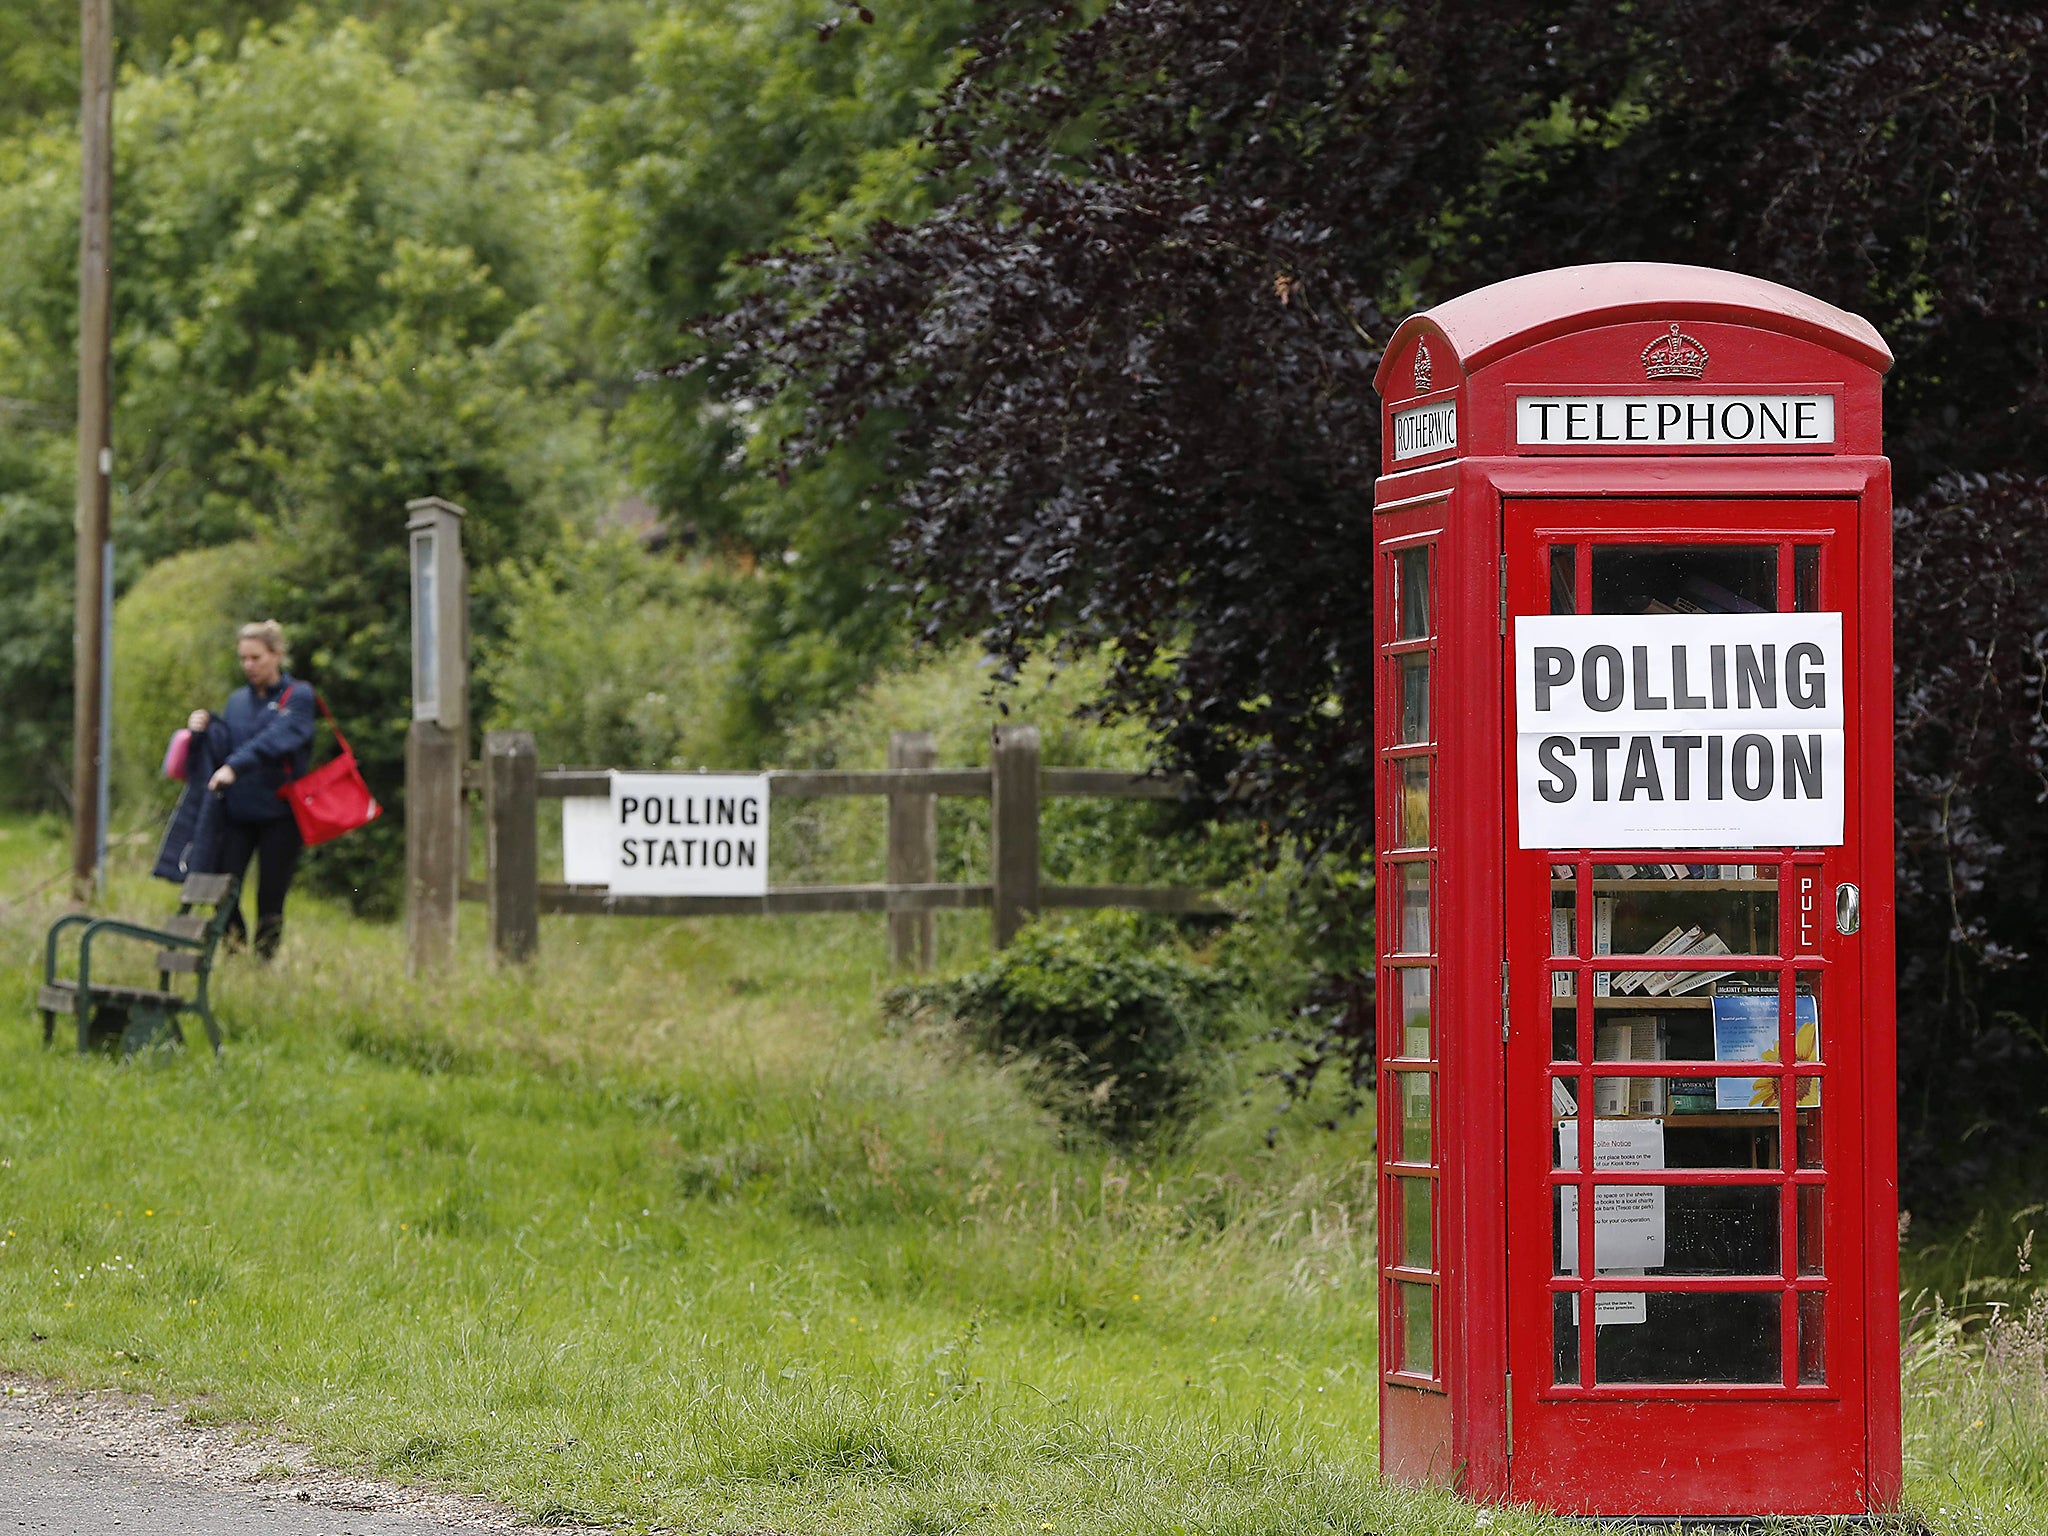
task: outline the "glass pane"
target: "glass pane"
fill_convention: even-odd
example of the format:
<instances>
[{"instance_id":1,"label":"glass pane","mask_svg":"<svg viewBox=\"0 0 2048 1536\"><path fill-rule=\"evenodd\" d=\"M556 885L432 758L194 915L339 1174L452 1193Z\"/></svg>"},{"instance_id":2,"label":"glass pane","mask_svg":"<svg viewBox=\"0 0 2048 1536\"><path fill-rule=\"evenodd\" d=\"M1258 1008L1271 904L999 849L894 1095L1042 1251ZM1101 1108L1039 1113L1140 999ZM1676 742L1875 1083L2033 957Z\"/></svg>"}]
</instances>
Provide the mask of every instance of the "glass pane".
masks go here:
<instances>
[{"instance_id":1,"label":"glass pane","mask_svg":"<svg viewBox=\"0 0 2048 1536\"><path fill-rule=\"evenodd\" d=\"M1424 1072L1404 1072L1396 1074L1401 1114L1400 1161L1425 1164L1430 1163L1432 1152L1432 1075Z\"/></svg>"},{"instance_id":2,"label":"glass pane","mask_svg":"<svg viewBox=\"0 0 2048 1536\"><path fill-rule=\"evenodd\" d=\"M1400 603L1398 639L1417 639L1427 637L1430 632L1429 583L1429 548L1425 546L1401 552L1397 557Z\"/></svg>"},{"instance_id":3,"label":"glass pane","mask_svg":"<svg viewBox=\"0 0 2048 1536\"><path fill-rule=\"evenodd\" d=\"M1821 612L1819 573L1820 553L1818 546L1805 545L1796 547L1794 553L1794 601L1796 612Z\"/></svg>"},{"instance_id":4,"label":"glass pane","mask_svg":"<svg viewBox=\"0 0 2048 1536\"><path fill-rule=\"evenodd\" d=\"M1679 1186L1665 1189L1667 1218L1665 1263L1658 1272L1669 1275L1724 1276L1779 1275L1782 1271L1779 1187L1771 1186Z\"/></svg>"},{"instance_id":5,"label":"glass pane","mask_svg":"<svg viewBox=\"0 0 2048 1536\"><path fill-rule=\"evenodd\" d=\"M1634 1185L1596 1184L1592 1210L1597 1273L1602 1274L1649 1272L1667 1275L1751 1276L1780 1274L1779 1187L1763 1185ZM1594 1118L1595 1170L1658 1169L1717 1166L1711 1146L1703 1153L1690 1130L1656 1118L1622 1119ZM1554 1190L1554 1272L1565 1276L1579 1273L1579 1188L1564 1184ZM1554 1135L1553 1166L1564 1172L1579 1168L1578 1119L1559 1118Z\"/></svg>"},{"instance_id":6,"label":"glass pane","mask_svg":"<svg viewBox=\"0 0 2048 1536\"><path fill-rule=\"evenodd\" d=\"M413 597L413 678L415 705L431 710L436 706L438 689L436 563L436 540L432 533L419 533L413 539L414 592Z\"/></svg>"},{"instance_id":7,"label":"glass pane","mask_svg":"<svg viewBox=\"0 0 2048 1536\"><path fill-rule=\"evenodd\" d=\"M1552 546L1550 560L1550 613L1554 615L1576 613L1576 569L1577 551L1574 545Z\"/></svg>"},{"instance_id":8,"label":"glass pane","mask_svg":"<svg viewBox=\"0 0 2048 1536\"><path fill-rule=\"evenodd\" d=\"M1749 547L1723 545L1643 546L1595 545L1592 551L1592 614L1690 613L1722 614L1777 611L1777 546Z\"/></svg>"},{"instance_id":9,"label":"glass pane","mask_svg":"<svg viewBox=\"0 0 2048 1536\"><path fill-rule=\"evenodd\" d=\"M1817 1078L1801 1078L1798 1085L1796 1151L1796 1166L1801 1169L1821 1169L1824 1165L1821 1084ZM1818 972L1800 972L1795 979L1800 1015L1800 1031L1796 1043L1798 1059L1819 1060L1822 980ZM1813 1031L1808 1035L1809 1021Z\"/></svg>"},{"instance_id":10,"label":"glass pane","mask_svg":"<svg viewBox=\"0 0 2048 1536\"><path fill-rule=\"evenodd\" d=\"M1426 743L1430 738L1430 657L1426 654L1402 655L1398 660L1401 696L1400 732L1397 740L1400 745Z\"/></svg>"},{"instance_id":11,"label":"glass pane","mask_svg":"<svg viewBox=\"0 0 2048 1536\"><path fill-rule=\"evenodd\" d=\"M1780 1020L1780 995L1776 976L1754 975L1716 984L1711 1001L1715 1059L1724 1063L1752 1063L1771 1068L1782 1060L1783 1041ZM1720 1077L1715 1079L1716 1109L1722 1111L1777 1110L1782 1079L1775 1074L1752 1077ZM1798 1061L1819 1059L1819 997L1809 990L1796 995L1796 1033L1794 1042ZM1800 1078L1797 1105L1803 1109L1818 1108L1821 1090L1818 1078Z\"/></svg>"},{"instance_id":12,"label":"glass pane","mask_svg":"<svg viewBox=\"0 0 2048 1536\"><path fill-rule=\"evenodd\" d=\"M1592 1078L1593 1111L1601 1122L1652 1124L1661 1140L1663 1167L1723 1170L1776 1170L1782 1166L1781 1120L1775 1108L1715 1109L1715 1078L1671 1074L1641 1074L1624 1077L1603 1075ZM1629 1060L1622 1053L1644 1037L1640 1021L1623 1020L1613 1026L1603 1014L1596 1021L1596 1060ZM1579 1097L1586 1091L1585 1079L1569 1075L1553 1078L1551 1115L1558 1121L1576 1118ZM1799 1111L1802 1133L1819 1110ZM1627 1028L1633 1039L1625 1044L1614 1037L1619 1028Z\"/></svg>"},{"instance_id":13,"label":"glass pane","mask_svg":"<svg viewBox=\"0 0 2048 1536\"><path fill-rule=\"evenodd\" d=\"M1778 870L1774 865L1670 862L1662 864L1595 865L1592 947L1581 953L1665 954L1709 957L1715 954L1771 954L1778 948ZM1615 990L1653 996L1704 993L1720 973L1698 970L1616 979ZM1552 880L1553 901L1576 900L1576 879L1569 876Z\"/></svg>"},{"instance_id":14,"label":"glass pane","mask_svg":"<svg viewBox=\"0 0 2048 1536\"><path fill-rule=\"evenodd\" d=\"M1782 1340L1779 1291L1752 1293L1643 1293L1637 1322L1609 1324L1604 1311L1596 1331L1596 1381L1603 1383L1680 1383L1777 1384L1782 1382Z\"/></svg>"},{"instance_id":15,"label":"glass pane","mask_svg":"<svg viewBox=\"0 0 2048 1536\"><path fill-rule=\"evenodd\" d=\"M1574 1385L1580 1381L1579 1342L1577 1322L1577 1296L1558 1292L1553 1295L1553 1366L1555 1384Z\"/></svg>"},{"instance_id":16,"label":"glass pane","mask_svg":"<svg viewBox=\"0 0 2048 1536\"><path fill-rule=\"evenodd\" d=\"M1417 1375L1434 1376L1433 1344L1433 1287L1413 1282L1396 1282L1395 1287L1400 1315L1400 1369Z\"/></svg>"},{"instance_id":17,"label":"glass pane","mask_svg":"<svg viewBox=\"0 0 2048 1536\"><path fill-rule=\"evenodd\" d=\"M1550 916L1551 934L1550 954L1554 957L1572 956L1576 953L1577 917L1575 898L1569 892L1559 895L1554 893ZM1551 974L1551 996L1556 999L1568 999L1575 996L1576 979L1574 973L1554 970Z\"/></svg>"},{"instance_id":18,"label":"glass pane","mask_svg":"<svg viewBox=\"0 0 2048 1536\"><path fill-rule=\"evenodd\" d=\"M1433 1269L1431 1213L1432 1179L1396 1179L1395 1184L1400 1208L1399 1263L1407 1268Z\"/></svg>"},{"instance_id":19,"label":"glass pane","mask_svg":"<svg viewBox=\"0 0 2048 1536\"><path fill-rule=\"evenodd\" d=\"M1796 1188L1798 1239L1798 1273L1803 1276L1822 1276L1824 1271L1823 1221L1824 1189L1816 1185L1803 1185Z\"/></svg>"},{"instance_id":20,"label":"glass pane","mask_svg":"<svg viewBox=\"0 0 2048 1536\"><path fill-rule=\"evenodd\" d=\"M1400 950L1405 953L1430 953L1432 948L1431 896L1430 864L1424 861L1399 864L1401 900Z\"/></svg>"},{"instance_id":21,"label":"glass pane","mask_svg":"<svg viewBox=\"0 0 2048 1536\"><path fill-rule=\"evenodd\" d=\"M1426 968L1407 968L1398 971L1402 1025L1402 1055L1413 1058L1429 1058L1432 1054L1431 1023L1432 984L1433 971Z\"/></svg>"},{"instance_id":22,"label":"glass pane","mask_svg":"<svg viewBox=\"0 0 2048 1536\"><path fill-rule=\"evenodd\" d=\"M1825 1296L1821 1293L1802 1293L1798 1299L1799 1380L1802 1385L1825 1384Z\"/></svg>"},{"instance_id":23,"label":"glass pane","mask_svg":"<svg viewBox=\"0 0 2048 1536\"><path fill-rule=\"evenodd\" d=\"M1413 848L1429 846L1430 841L1430 761L1426 756L1400 759L1400 847Z\"/></svg>"}]
</instances>

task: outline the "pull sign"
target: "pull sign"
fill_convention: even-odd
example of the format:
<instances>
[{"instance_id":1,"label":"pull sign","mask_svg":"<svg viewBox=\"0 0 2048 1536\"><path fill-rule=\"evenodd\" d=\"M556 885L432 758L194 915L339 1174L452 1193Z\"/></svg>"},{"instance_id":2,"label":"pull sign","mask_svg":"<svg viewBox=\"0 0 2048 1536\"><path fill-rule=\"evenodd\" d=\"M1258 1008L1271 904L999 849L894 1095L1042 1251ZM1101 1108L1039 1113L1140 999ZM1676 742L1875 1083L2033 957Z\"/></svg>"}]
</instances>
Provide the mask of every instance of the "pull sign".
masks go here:
<instances>
[{"instance_id":1,"label":"pull sign","mask_svg":"<svg viewBox=\"0 0 2048 1536\"><path fill-rule=\"evenodd\" d=\"M1845 752L1841 615L1751 613L1726 615L1518 616L1515 621L1518 805L1522 848L1681 848L1838 845L1843 841Z\"/></svg>"}]
</instances>

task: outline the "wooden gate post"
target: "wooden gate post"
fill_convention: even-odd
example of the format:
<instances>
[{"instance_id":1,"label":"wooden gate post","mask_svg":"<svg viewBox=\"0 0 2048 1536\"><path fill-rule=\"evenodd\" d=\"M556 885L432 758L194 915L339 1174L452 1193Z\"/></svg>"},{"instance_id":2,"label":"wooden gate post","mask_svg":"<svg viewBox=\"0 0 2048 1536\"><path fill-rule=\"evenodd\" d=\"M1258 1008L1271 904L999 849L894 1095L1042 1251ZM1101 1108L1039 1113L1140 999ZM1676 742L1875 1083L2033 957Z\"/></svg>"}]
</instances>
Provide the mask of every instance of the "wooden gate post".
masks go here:
<instances>
[{"instance_id":1,"label":"wooden gate post","mask_svg":"<svg viewBox=\"0 0 2048 1536\"><path fill-rule=\"evenodd\" d=\"M485 735L483 764L486 827L488 930L494 963L521 963L533 957L538 943L538 869L537 846L538 772L536 739L527 731L495 731Z\"/></svg>"},{"instance_id":2,"label":"wooden gate post","mask_svg":"<svg viewBox=\"0 0 2048 1536\"><path fill-rule=\"evenodd\" d=\"M416 975L444 968L454 957L456 940L458 903L466 853L462 780L464 735L429 721L414 721L407 731L405 760L406 926L408 974Z\"/></svg>"},{"instance_id":3,"label":"wooden gate post","mask_svg":"<svg viewBox=\"0 0 2048 1536\"><path fill-rule=\"evenodd\" d=\"M1005 948L1040 904L1040 735L1035 726L997 726L992 733L991 768L990 849L994 946Z\"/></svg>"},{"instance_id":4,"label":"wooden gate post","mask_svg":"<svg viewBox=\"0 0 2048 1536\"><path fill-rule=\"evenodd\" d=\"M936 879L937 797L928 793L889 795L887 805L887 880L890 885L935 883ZM936 914L928 912L892 912L887 916L891 965L923 972L934 968L936 959ZM887 766L892 769L925 769L937 766L936 736L928 731L893 731L888 744Z\"/></svg>"}]
</instances>

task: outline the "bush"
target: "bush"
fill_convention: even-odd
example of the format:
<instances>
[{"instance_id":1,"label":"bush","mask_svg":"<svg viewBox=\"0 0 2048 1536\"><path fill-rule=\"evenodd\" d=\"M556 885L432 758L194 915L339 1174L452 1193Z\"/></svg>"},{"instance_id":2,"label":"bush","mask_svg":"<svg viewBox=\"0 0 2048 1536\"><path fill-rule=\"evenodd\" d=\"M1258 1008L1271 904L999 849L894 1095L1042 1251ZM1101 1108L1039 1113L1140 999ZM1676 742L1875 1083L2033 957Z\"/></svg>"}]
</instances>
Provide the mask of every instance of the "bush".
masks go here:
<instances>
[{"instance_id":1,"label":"bush","mask_svg":"<svg viewBox=\"0 0 2048 1536\"><path fill-rule=\"evenodd\" d=\"M884 673L837 708L790 733L780 766L861 769L885 767L888 736L898 730L931 730L942 767L986 767L993 726L1026 722L1040 728L1042 760L1049 767L1114 767L1141 774L1158 761L1157 749L1141 725L1093 716L1107 666L1099 656L1078 657L1058 667L1035 661L1012 683L995 683L989 662L970 644L924 654L919 664ZM1213 889L1234 882L1256 863L1255 830L1245 825L1223 828L1176 802L1048 797L1041 806L1041 856L1046 880L1065 883L1179 884ZM874 801L822 799L790 802L776 811L775 865L814 880L876 880L884 867L885 820ZM967 882L988 880L988 802L975 797L943 797L939 804L938 880Z\"/></svg>"},{"instance_id":2,"label":"bush","mask_svg":"<svg viewBox=\"0 0 2048 1536\"><path fill-rule=\"evenodd\" d=\"M1161 1129L1190 1110L1203 1072L1203 1052L1224 1040L1227 1010L1240 988L1230 972L1199 963L1182 945L1152 938L1156 929L1131 912L1105 912L1067 923L1034 923L986 966L953 979L896 988L885 997L886 1012L899 1021L933 1016L951 1023L976 1047L1001 1059L1024 1059L1037 1071L1042 1095L1062 1116L1126 1139Z\"/></svg>"},{"instance_id":3,"label":"bush","mask_svg":"<svg viewBox=\"0 0 2048 1536\"><path fill-rule=\"evenodd\" d=\"M542 762L650 770L743 767L731 713L737 685L735 662L741 619L733 600L738 578L643 551L628 534L613 533L567 543L526 572L510 574L504 583L503 634L478 660L483 691L494 698L489 726L533 730Z\"/></svg>"},{"instance_id":4,"label":"bush","mask_svg":"<svg viewBox=\"0 0 2048 1536\"><path fill-rule=\"evenodd\" d=\"M123 819L141 821L167 810L181 787L160 777L161 757L168 739L194 708L218 709L243 680L236 664L235 635L240 624L270 615L262 609L268 572L278 553L264 542L244 541L174 556L151 567L118 601L115 612L113 672L112 789Z\"/></svg>"}]
</instances>

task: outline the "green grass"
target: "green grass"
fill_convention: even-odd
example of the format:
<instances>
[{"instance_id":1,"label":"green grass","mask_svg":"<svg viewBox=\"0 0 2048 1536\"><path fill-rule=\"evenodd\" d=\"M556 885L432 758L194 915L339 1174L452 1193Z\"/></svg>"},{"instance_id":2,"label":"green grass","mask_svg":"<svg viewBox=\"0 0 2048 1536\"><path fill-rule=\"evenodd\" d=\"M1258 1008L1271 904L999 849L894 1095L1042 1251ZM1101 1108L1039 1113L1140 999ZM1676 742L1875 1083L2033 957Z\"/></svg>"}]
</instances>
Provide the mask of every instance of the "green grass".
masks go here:
<instances>
[{"instance_id":1,"label":"green grass","mask_svg":"<svg viewBox=\"0 0 2048 1536\"><path fill-rule=\"evenodd\" d=\"M430 986L405 979L399 935L296 897L286 957L271 970L231 961L220 990L230 1050L123 1064L40 1048L28 1013L47 898L0 908L0 941L12 946L0 1038L0 1363L56 1378L196 1399L208 1418L274 1424L331 1460L486 1493L531 1514L730 1532L1466 1532L1481 1518L1462 1502L1377 1481L1368 1127L1265 1138L1266 1109L1219 1109L1171 1151L1134 1157L1062 1132L1010 1073L878 1025L882 926L861 918L680 922L549 920L533 975L492 973L471 930L457 974ZM1913 1374L1914 1499L1941 1532L2040 1529L2045 1411L2022 1351L1987 1367L1980 1342L1944 1322ZM63 865L51 828L0 823L0 898ZM167 891L124 866L110 909L163 911ZM1981 1408L1997 1402L1999 1444L2033 1459L1969 1457ZM1530 1515L1500 1513L1495 1531L1564 1529ZM947 940L963 956L982 938L963 921ZM1236 1107L1239 1087L1225 1065L1216 1101Z\"/></svg>"}]
</instances>

